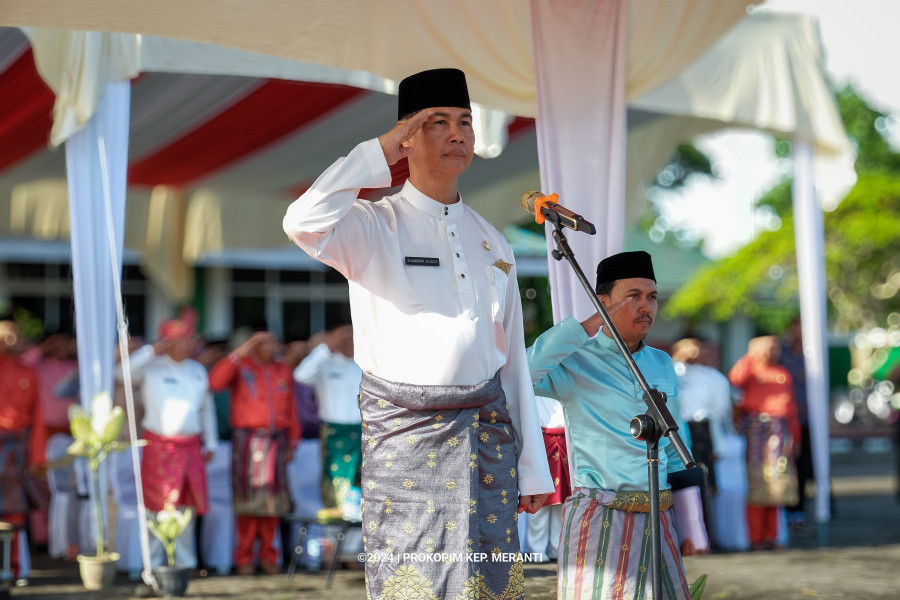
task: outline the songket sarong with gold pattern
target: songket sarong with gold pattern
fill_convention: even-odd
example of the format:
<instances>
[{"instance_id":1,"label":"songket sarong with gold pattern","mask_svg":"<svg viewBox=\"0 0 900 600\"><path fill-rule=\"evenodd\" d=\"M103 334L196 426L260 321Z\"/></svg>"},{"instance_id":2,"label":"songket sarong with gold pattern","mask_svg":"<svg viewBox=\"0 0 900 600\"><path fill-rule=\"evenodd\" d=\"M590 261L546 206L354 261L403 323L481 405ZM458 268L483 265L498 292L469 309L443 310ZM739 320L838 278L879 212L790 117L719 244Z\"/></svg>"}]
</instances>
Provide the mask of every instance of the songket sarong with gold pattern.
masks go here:
<instances>
[{"instance_id":1,"label":"songket sarong with gold pattern","mask_svg":"<svg viewBox=\"0 0 900 600\"><path fill-rule=\"evenodd\" d=\"M517 531L518 507L517 458L512 427L499 377L471 386L427 386L393 383L365 373L361 382L360 407L363 423L363 464L362 469L363 531L366 554L367 597L371 600L411 599L448 600L484 598L510 600L524 598L524 578Z\"/></svg>"},{"instance_id":2,"label":"songket sarong with gold pattern","mask_svg":"<svg viewBox=\"0 0 900 600\"><path fill-rule=\"evenodd\" d=\"M788 420L763 413L751 413L744 415L742 421L743 431L747 441L746 466L748 481L747 504L763 506L789 506L797 503L799 489L795 461L793 456L794 442Z\"/></svg>"},{"instance_id":3,"label":"songket sarong with gold pattern","mask_svg":"<svg viewBox=\"0 0 900 600\"><path fill-rule=\"evenodd\" d=\"M348 492L351 487L360 485L360 476L359 469L361 458L361 426L357 424L329 423L321 423L320 435L323 467L321 487L323 504L327 507L341 507Z\"/></svg>"}]
</instances>

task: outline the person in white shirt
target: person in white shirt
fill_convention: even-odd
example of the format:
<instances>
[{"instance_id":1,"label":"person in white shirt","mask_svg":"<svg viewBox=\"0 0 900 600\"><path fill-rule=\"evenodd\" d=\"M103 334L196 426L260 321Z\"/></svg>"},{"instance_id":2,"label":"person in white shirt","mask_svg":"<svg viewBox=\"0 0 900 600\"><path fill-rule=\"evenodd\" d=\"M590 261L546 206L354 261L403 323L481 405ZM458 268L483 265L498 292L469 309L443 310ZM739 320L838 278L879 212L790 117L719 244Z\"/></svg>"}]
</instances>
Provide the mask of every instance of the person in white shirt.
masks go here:
<instances>
[{"instance_id":1,"label":"person in white shirt","mask_svg":"<svg viewBox=\"0 0 900 600\"><path fill-rule=\"evenodd\" d=\"M363 522L367 557L366 576L369 597L378 600L414 584L423 594L450 599L463 593L522 598L524 585L522 562L507 559L519 550L516 509L535 512L553 489L525 357L522 312L512 251L501 234L461 201L456 181L473 159L474 133L465 75L457 69L435 69L410 76L399 83L398 124L382 137L364 142L333 164L287 211L283 224L286 233L309 255L335 268L348 279L354 333L355 359L363 371L359 403L363 422ZM360 189L391 186L391 165L408 158L410 176L400 192L376 202L359 200ZM410 562L403 557L419 553L485 556L485 560Z\"/></svg>"},{"instance_id":2,"label":"person in white shirt","mask_svg":"<svg viewBox=\"0 0 900 600\"><path fill-rule=\"evenodd\" d=\"M293 371L295 381L315 387L319 416L322 421L320 432L323 468L322 473L322 500L325 507L341 509L348 490L353 486L360 487L361 439L362 431L358 400L362 371L353 359L353 332L350 324L313 336L309 343L314 348Z\"/></svg>"},{"instance_id":3,"label":"person in white shirt","mask_svg":"<svg viewBox=\"0 0 900 600\"><path fill-rule=\"evenodd\" d=\"M218 443L216 418L205 367L190 358L197 339L192 324L185 320L169 320L159 326L157 342L143 346L131 355L131 371L134 383L140 384L144 410L142 424L147 445L143 450L141 463L142 485L145 508L154 512L175 508L182 510L189 507L198 515L206 513L208 506L208 490L204 466L212 457ZM188 527L177 540L175 555L176 565L191 568L198 566L193 518ZM151 558L154 565L164 564L165 558L163 546L155 537L151 537ZM116 376L121 379L122 374L119 368Z\"/></svg>"},{"instance_id":4,"label":"person in white shirt","mask_svg":"<svg viewBox=\"0 0 900 600\"><path fill-rule=\"evenodd\" d=\"M715 458L723 444L725 436L733 432L733 417L731 397L731 386L726 376L713 367L701 364L702 341L691 338L686 338L673 343L671 354L678 381L678 393L682 418L688 423L692 445L692 455L696 462L706 468L711 489L716 490L716 473L714 467Z\"/></svg>"}]
</instances>

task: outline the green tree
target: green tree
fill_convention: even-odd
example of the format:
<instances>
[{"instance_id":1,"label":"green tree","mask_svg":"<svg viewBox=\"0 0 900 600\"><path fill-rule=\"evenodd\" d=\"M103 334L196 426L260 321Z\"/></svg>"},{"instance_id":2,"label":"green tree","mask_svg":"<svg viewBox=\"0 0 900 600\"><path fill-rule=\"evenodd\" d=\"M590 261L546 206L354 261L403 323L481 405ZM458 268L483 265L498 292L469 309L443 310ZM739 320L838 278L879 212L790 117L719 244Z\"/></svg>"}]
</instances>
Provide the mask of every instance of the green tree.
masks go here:
<instances>
[{"instance_id":1,"label":"green tree","mask_svg":"<svg viewBox=\"0 0 900 600\"><path fill-rule=\"evenodd\" d=\"M838 104L845 127L858 152L856 165L857 183L837 208L824 216L826 277L831 325L837 331L849 331L884 324L889 314L900 310L900 183L900 156L892 150L884 136L886 117L870 107L848 86L837 94ZM765 232L743 248L703 270L681 288L664 308L667 316L695 318L707 314L718 320L725 320L738 313L752 316L761 330L780 333L799 312L796 300L798 289L790 179L775 185L756 205L768 207L781 218L781 227L776 231ZM790 143L780 139L776 145L776 153L783 156L790 153Z\"/></svg>"}]
</instances>

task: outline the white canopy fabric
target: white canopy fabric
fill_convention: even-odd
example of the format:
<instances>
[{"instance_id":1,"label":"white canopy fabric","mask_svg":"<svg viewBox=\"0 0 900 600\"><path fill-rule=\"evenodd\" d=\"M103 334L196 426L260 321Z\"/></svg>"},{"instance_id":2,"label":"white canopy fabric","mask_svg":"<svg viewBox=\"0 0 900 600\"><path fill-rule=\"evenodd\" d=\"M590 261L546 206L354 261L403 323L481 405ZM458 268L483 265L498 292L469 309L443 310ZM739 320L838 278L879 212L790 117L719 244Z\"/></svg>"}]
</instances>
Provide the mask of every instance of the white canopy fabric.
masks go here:
<instances>
[{"instance_id":1,"label":"white canopy fabric","mask_svg":"<svg viewBox=\"0 0 900 600\"><path fill-rule=\"evenodd\" d=\"M646 125L633 127L630 132L640 150L666 149L679 142L721 127L743 127L767 131L784 137L805 140L814 150L817 176L834 171L838 165L852 165L854 153L843 127L834 97L825 74L817 22L810 16L757 12L723 36L696 61L670 81L631 103L633 109L649 113L670 115L671 118L650 120ZM826 208L832 208L853 183L845 181L835 187L819 189L821 201Z\"/></svg>"},{"instance_id":2,"label":"white canopy fabric","mask_svg":"<svg viewBox=\"0 0 900 600\"><path fill-rule=\"evenodd\" d=\"M626 221L632 222L646 211L644 184L668 158L675 145L700 133L724 126L765 126L784 135L793 135L789 124L794 122L799 137L812 140L818 169L831 157L846 157L850 152L831 97L827 95L814 23L800 16L756 14L742 20L692 66L660 89L674 91L668 96L659 90L631 102L626 163ZM285 242L277 227L237 228L248 204L258 207L264 214L278 214L292 195L284 190L315 178L333 157L346 152L357 139L377 135L393 119L393 99L376 92L322 116L312 125L183 188L188 210L183 252L187 264L230 247L271 247ZM394 83L374 75L294 62L229 48L142 36L139 45L143 76L134 86L130 150L133 162L186 133L259 86L262 77L284 77L326 82L345 82L371 89L392 90ZM51 151L0 172L0 193L14 194L11 223L0 213L0 229L47 239L66 236L69 227L64 185L62 164ZM541 188L534 131L530 128L509 143L503 155L490 161L477 160L462 181L465 200L499 227L527 218L515 201L524 190ZM126 245L143 250L151 191L133 185L129 188ZM230 68L246 77L152 74L155 69L187 73L227 73ZM753 101L743 100L740 112L733 109L737 90L753 91ZM42 32L30 36L58 43L61 32ZM587 206L582 213L590 218L597 214L598 206ZM588 202L601 196L592 188L584 197ZM774 99L760 90L783 90ZM701 70L695 65L708 63L713 65ZM797 113L817 115L814 121ZM563 190L546 186L547 193ZM0 197L0 207L11 197ZM574 199L566 192L563 203ZM710 118L690 116L693 111ZM9 52L21 51L21 43Z\"/></svg>"},{"instance_id":3,"label":"white canopy fabric","mask_svg":"<svg viewBox=\"0 0 900 600\"><path fill-rule=\"evenodd\" d=\"M415 0L400 5L389 0L345 0L325 3L314 0L260 0L228 3L226 11L219 0L159 0L149 5L138 0L71 0L62 4L51 0L6 0L0 14L0 25L58 30L123 32L218 45L356 72L363 71L397 82L410 73L427 68L457 66L466 72L472 98L481 104L520 116L536 116L531 12L524 3L513 0L468 0L446 3ZM687 65L746 14L747 0L628 0L627 96L634 99L659 86ZM80 60L72 44L84 43L92 48L120 49L107 57L109 75L122 74L141 68L140 42L116 37L106 42L54 42L69 48L63 59L68 66L60 69L86 89L62 101L67 104L56 109L57 116L72 110L78 119L84 117L83 106L102 91L110 80L101 73L92 81L74 74ZM589 11L597 0L574 3ZM244 54L248 68L254 61ZM68 136L61 130L57 142ZM564 3L543 2L558 7Z\"/></svg>"}]
</instances>

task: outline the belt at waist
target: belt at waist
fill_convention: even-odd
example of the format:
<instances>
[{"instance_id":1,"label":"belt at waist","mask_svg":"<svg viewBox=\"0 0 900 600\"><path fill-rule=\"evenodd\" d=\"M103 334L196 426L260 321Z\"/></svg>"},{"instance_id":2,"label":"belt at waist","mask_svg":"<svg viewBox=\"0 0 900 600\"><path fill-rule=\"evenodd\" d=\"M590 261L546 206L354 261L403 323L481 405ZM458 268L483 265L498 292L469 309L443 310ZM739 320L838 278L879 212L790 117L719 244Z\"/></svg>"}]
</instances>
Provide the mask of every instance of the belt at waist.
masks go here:
<instances>
[{"instance_id":1,"label":"belt at waist","mask_svg":"<svg viewBox=\"0 0 900 600\"><path fill-rule=\"evenodd\" d=\"M572 496L581 495L595 499L603 505L620 511L638 513L647 513L650 509L650 496L648 491L613 491L579 487L574 490ZM668 510L673 504L673 494L670 489L660 491L659 495L660 511Z\"/></svg>"},{"instance_id":2,"label":"belt at waist","mask_svg":"<svg viewBox=\"0 0 900 600\"><path fill-rule=\"evenodd\" d=\"M418 385L394 382L383 379L368 373L363 373L360 388L361 392L371 397L385 399L396 405L409 410L434 410L474 408L484 406L496 400L503 392L498 371L492 379L472 385L455 386L451 385Z\"/></svg>"}]
</instances>

